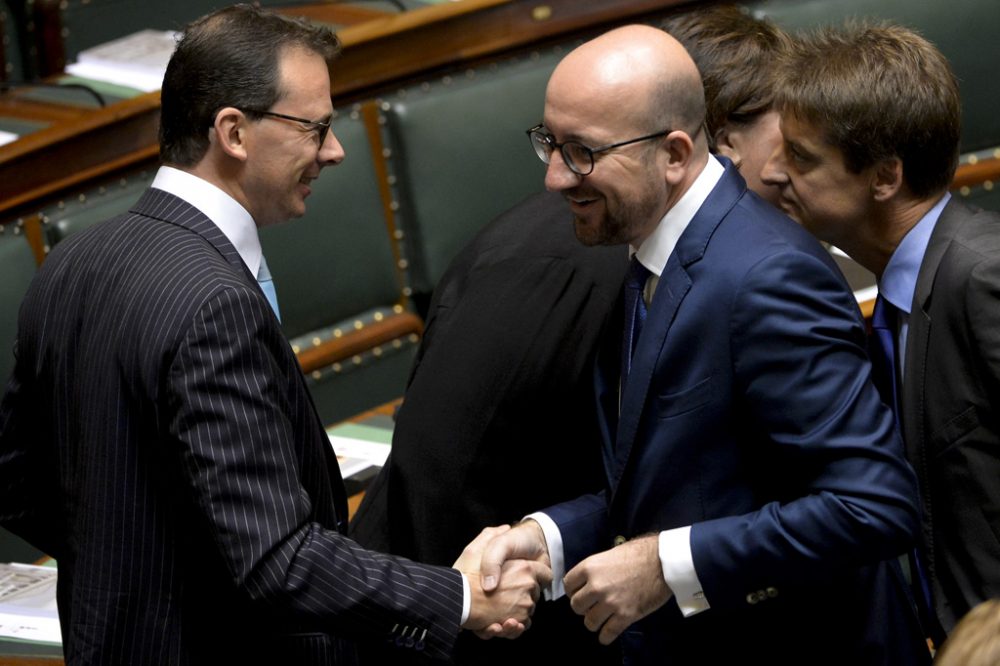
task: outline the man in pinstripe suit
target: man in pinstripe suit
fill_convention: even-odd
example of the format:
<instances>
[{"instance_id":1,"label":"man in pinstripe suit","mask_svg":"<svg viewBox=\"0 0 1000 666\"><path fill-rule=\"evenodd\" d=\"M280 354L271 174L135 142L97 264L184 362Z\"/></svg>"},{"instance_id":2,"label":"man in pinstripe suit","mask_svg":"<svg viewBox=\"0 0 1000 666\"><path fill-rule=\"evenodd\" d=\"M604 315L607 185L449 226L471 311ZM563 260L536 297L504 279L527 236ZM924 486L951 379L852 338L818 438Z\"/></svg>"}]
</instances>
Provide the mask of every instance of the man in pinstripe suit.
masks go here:
<instances>
[{"instance_id":1,"label":"man in pinstripe suit","mask_svg":"<svg viewBox=\"0 0 1000 666\"><path fill-rule=\"evenodd\" d=\"M354 661L353 640L390 641L401 648L446 658L461 625L489 635L515 636L525 627L547 568L520 562L511 589L485 597L476 575L366 552L343 536L347 514L345 493L334 456L275 314L257 280L262 259L256 228L302 215L311 184L324 166L341 162L345 153L328 128L332 110L328 66L338 47L332 32L239 5L192 23L170 62L162 90L161 153L165 166L131 212L71 238L54 250L28 291L19 319L16 368L0 408L0 521L59 560L58 602L68 664L221 663L342 664ZM476 542L456 566L475 560Z\"/></svg>"}]
</instances>

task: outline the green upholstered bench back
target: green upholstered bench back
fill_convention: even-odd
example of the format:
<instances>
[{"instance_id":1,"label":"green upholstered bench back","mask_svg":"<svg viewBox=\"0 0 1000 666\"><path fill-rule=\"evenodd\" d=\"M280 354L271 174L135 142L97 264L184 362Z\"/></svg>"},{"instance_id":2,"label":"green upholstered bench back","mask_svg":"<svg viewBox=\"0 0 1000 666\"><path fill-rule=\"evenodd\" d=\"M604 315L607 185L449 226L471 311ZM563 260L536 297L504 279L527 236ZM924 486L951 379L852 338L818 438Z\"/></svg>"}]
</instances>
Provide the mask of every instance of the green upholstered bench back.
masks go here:
<instances>
[{"instance_id":1,"label":"green upholstered bench back","mask_svg":"<svg viewBox=\"0 0 1000 666\"><path fill-rule=\"evenodd\" d=\"M151 182L155 174L155 169L146 169L125 177L121 177L96 187L63 198L42 210L42 222L49 248L67 237L88 227L126 212L138 199Z\"/></svg>"},{"instance_id":2,"label":"green upholstered bench back","mask_svg":"<svg viewBox=\"0 0 1000 666\"><path fill-rule=\"evenodd\" d=\"M313 184L304 218L260 230L261 243L276 285L284 330L303 363L312 397L324 422L332 423L395 398L403 392L418 340L419 320L405 310L402 281L391 232L386 219L375 164L364 123L357 110L340 109L331 129L345 149L345 164L326 168ZM310 354L346 343L351 338L367 340L354 354L315 366L304 361ZM385 335L368 335L393 321L398 322L398 338L387 339Z\"/></svg>"},{"instance_id":3,"label":"green upholstered bench back","mask_svg":"<svg viewBox=\"0 0 1000 666\"><path fill-rule=\"evenodd\" d=\"M391 307L402 300L402 280L397 268L392 239L386 221L376 173L363 122L356 113L341 112L333 122L332 130L343 146L346 154L345 162L339 166L327 167L313 184L305 216L286 224L263 228L260 234L262 246L275 282L286 335L291 339L339 322L376 307Z\"/></svg>"},{"instance_id":4,"label":"green upholstered bench back","mask_svg":"<svg viewBox=\"0 0 1000 666\"><path fill-rule=\"evenodd\" d=\"M459 249L490 219L530 194L543 190L544 167L532 151L524 131L542 120L546 81L564 51L549 49L411 86L383 99L387 146L392 147L387 162L392 175L398 218L411 286L416 294L429 294Z\"/></svg>"},{"instance_id":5,"label":"green upholstered bench back","mask_svg":"<svg viewBox=\"0 0 1000 666\"><path fill-rule=\"evenodd\" d=\"M1000 146L1000 115L997 111L997 103L1000 98L1000 37L1000 7L993 1L969 0L764 0L748 4L754 11L771 18L780 25L789 29L798 29L830 24L837 25L852 17L868 17L887 20L915 29L936 45L949 60L959 80L963 104L962 152Z\"/></svg>"},{"instance_id":6,"label":"green upholstered bench back","mask_svg":"<svg viewBox=\"0 0 1000 666\"><path fill-rule=\"evenodd\" d=\"M17 223L0 225L0 384L5 385L14 365L13 347L16 336L16 322L21 301L35 273L36 263L32 249Z\"/></svg>"}]
</instances>

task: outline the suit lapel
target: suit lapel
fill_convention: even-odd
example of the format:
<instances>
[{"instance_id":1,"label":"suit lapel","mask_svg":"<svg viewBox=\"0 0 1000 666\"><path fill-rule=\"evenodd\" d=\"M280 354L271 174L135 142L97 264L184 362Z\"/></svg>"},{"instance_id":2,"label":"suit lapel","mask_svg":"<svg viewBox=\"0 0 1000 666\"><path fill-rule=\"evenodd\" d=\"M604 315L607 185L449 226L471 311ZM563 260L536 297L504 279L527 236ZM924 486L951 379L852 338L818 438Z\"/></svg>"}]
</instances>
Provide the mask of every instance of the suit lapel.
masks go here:
<instances>
[{"instance_id":1,"label":"suit lapel","mask_svg":"<svg viewBox=\"0 0 1000 666\"><path fill-rule=\"evenodd\" d=\"M903 383L901 395L901 419L905 445L911 460L915 460L923 449L922 442L923 407L924 401L926 361L929 351L930 330L932 322L929 312L931 293L943 256L952 242L963 217L961 208L953 199L945 207L933 230L918 273L910 315L904 363L904 374L907 380Z\"/></svg>"},{"instance_id":2,"label":"suit lapel","mask_svg":"<svg viewBox=\"0 0 1000 666\"><path fill-rule=\"evenodd\" d=\"M250 279L253 284L257 285L256 276L251 275L238 252L218 226L198 209L176 196L161 190L151 188L146 191L135 205L131 208L130 212L180 226L198 234L210 244L235 268L241 269Z\"/></svg>"},{"instance_id":3,"label":"suit lapel","mask_svg":"<svg viewBox=\"0 0 1000 666\"><path fill-rule=\"evenodd\" d=\"M615 469L609 475L614 489L621 476L637 436L641 417L648 399L652 377L672 324L684 299L694 284L689 271L690 267L703 258L708 244L721 221L733 207L746 189L745 183L728 160L724 160L725 172L681 236L662 273L635 349L629 380L622 398L614 455Z\"/></svg>"}]
</instances>

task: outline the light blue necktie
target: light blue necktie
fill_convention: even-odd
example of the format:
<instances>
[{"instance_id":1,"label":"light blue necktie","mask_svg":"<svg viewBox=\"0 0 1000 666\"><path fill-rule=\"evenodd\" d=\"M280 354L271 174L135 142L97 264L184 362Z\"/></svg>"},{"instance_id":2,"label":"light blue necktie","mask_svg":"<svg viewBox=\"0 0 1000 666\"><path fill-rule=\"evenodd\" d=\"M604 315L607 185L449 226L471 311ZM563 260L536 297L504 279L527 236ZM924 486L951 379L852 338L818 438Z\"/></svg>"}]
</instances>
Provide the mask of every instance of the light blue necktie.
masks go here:
<instances>
[{"instance_id":1,"label":"light blue necktie","mask_svg":"<svg viewBox=\"0 0 1000 666\"><path fill-rule=\"evenodd\" d=\"M261 288L280 323L281 319L274 283L265 258L262 255L257 277L258 282Z\"/></svg>"}]
</instances>

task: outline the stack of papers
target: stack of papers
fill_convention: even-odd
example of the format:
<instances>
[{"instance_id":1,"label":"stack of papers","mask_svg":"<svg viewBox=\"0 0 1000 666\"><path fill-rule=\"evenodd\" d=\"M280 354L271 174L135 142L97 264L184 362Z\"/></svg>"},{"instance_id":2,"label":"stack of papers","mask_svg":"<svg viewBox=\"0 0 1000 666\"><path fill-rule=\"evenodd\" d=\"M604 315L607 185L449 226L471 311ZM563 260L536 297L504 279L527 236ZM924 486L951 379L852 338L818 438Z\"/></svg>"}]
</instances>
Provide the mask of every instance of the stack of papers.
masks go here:
<instances>
[{"instance_id":1,"label":"stack of papers","mask_svg":"<svg viewBox=\"0 0 1000 666\"><path fill-rule=\"evenodd\" d=\"M80 77L125 86L147 92L160 90L167 65L175 47L178 33L171 31L162 31L147 29L79 52L77 62L66 66L67 73Z\"/></svg>"},{"instance_id":2,"label":"stack of papers","mask_svg":"<svg viewBox=\"0 0 1000 666\"><path fill-rule=\"evenodd\" d=\"M56 644L61 644L61 637L56 602L57 569L50 567L13 563L0 565L0 637Z\"/></svg>"},{"instance_id":3,"label":"stack of papers","mask_svg":"<svg viewBox=\"0 0 1000 666\"><path fill-rule=\"evenodd\" d=\"M345 423L328 429L327 432L332 446L337 455L342 477L346 479L356 476L370 468L384 466L390 451L392 431L388 429L352 423Z\"/></svg>"}]
</instances>

